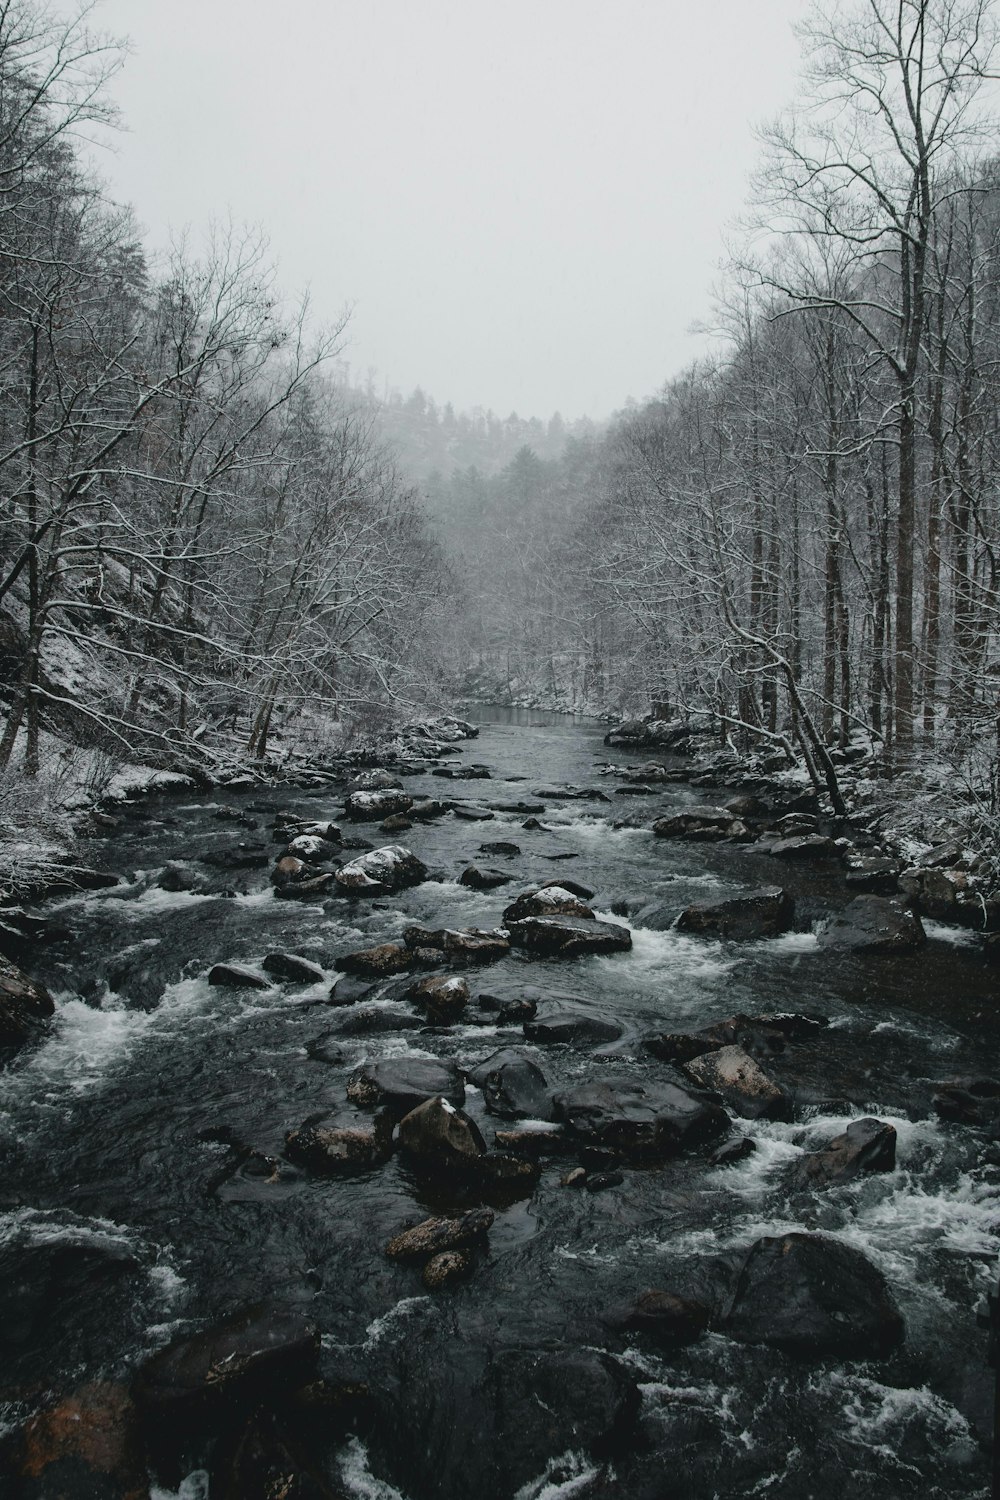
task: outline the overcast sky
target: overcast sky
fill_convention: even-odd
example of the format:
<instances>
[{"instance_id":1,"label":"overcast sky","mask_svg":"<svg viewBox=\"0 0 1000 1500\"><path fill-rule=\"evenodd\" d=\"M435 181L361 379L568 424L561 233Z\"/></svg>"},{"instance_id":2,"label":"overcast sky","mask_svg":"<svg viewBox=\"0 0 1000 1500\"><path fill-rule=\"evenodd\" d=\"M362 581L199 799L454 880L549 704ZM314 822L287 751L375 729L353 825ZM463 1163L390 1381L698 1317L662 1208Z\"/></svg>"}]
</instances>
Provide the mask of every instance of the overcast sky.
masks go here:
<instances>
[{"instance_id":1,"label":"overcast sky","mask_svg":"<svg viewBox=\"0 0 1000 1500\"><path fill-rule=\"evenodd\" d=\"M438 401L529 415L601 416L654 390L701 347L688 326L708 314L727 224L740 212L756 153L751 127L790 102L799 53L791 28L805 0L408 0L102 0L100 23L131 38L133 52L113 88L129 127L101 166L118 196L134 203L153 247L164 244L170 230L227 216L264 226L290 292L309 284L317 311L328 318L352 303L349 357L353 374L409 391L418 384Z\"/></svg>"}]
</instances>

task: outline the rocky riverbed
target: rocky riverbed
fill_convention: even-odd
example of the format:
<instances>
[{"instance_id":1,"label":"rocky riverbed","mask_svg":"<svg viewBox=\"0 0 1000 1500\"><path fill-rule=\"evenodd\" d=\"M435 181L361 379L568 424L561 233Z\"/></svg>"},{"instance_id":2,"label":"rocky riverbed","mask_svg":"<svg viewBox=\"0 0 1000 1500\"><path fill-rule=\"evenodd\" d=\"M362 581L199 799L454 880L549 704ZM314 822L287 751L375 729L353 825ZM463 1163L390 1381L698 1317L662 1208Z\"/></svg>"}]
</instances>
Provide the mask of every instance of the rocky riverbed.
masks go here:
<instances>
[{"instance_id":1,"label":"rocky riverbed","mask_svg":"<svg viewBox=\"0 0 1000 1500\"><path fill-rule=\"evenodd\" d=\"M958 847L914 863L859 824L829 824L807 789L682 758L589 721L516 712L484 717L478 739L427 740L382 766L343 771L300 789L244 787L146 802L94 832L86 884L1 918L0 1019L13 1054L3 1077L0 1251L11 1302L3 1327L4 1467L22 1495L329 1496L551 1500L557 1497L987 1495L992 1386L974 1303L993 1284L1000 1222L1000 1105L992 951L976 927L993 925L972 858Z\"/></svg>"}]
</instances>

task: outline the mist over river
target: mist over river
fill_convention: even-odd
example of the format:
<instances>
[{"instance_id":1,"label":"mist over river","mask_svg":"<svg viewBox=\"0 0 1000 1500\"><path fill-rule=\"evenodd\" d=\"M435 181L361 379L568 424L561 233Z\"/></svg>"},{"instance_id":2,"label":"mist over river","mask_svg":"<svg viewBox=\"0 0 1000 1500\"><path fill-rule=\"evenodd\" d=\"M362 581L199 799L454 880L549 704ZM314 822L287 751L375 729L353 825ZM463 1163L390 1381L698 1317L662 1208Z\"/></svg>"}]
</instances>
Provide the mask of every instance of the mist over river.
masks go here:
<instances>
[{"instance_id":1,"label":"mist over river","mask_svg":"<svg viewBox=\"0 0 1000 1500\"><path fill-rule=\"evenodd\" d=\"M447 798L494 815L479 822L449 814L398 835L352 828L377 843L400 841L430 868L431 879L392 896L277 900L271 882L273 824L291 816L342 822L343 789L244 789L143 802L91 846L90 862L122 877L115 888L46 901L42 911L73 938L39 951L31 969L58 1002L50 1033L0 1077L0 1248L12 1296L0 1332L4 1426L93 1381L124 1384L153 1351L260 1301L301 1312L319 1330L321 1374L365 1383L371 1396L364 1420L331 1435L325 1473L344 1495L372 1500L553 1500L562 1497L968 1497L988 1495L992 1381L974 1303L995 1283L1000 1234L1000 1157L977 1129L940 1120L930 1102L941 1079L997 1073L996 980L961 930L931 924L925 949L892 957L820 949L813 926L850 899L841 870L783 865L749 845L670 842L651 833L653 819L710 796L676 783L640 795L600 769L649 757L603 746L604 725L566 715L470 708L482 731L442 765L486 764L489 780L407 776L408 795ZM344 1116L348 1080L361 1063L379 1058L434 1057L469 1068L501 1047L526 1047L520 1023L498 1024L496 1005L528 997L617 1024L618 1039L527 1047L554 1092L601 1079L656 1081L672 1071L640 1044L649 1032L689 1033L732 1016L795 1012L829 1019L766 1062L795 1101L792 1121L732 1119L732 1132L756 1140L753 1154L714 1166L713 1145L658 1163L626 1164L600 1193L561 1185L575 1158L552 1154L529 1192L480 1191L417 1174L402 1152L356 1175L323 1176L285 1158L285 1136L308 1120ZM753 1242L805 1230L858 1250L884 1277L906 1326L902 1345L880 1358L807 1358L731 1337L717 1317L702 1337L670 1351L607 1314L649 1288L719 1307ZM631 928L632 951L558 961L514 952L489 967L462 969L472 1000L456 1024L428 1028L389 980L358 1004L329 1003L338 957L400 938L406 927L494 929L516 895L562 876L591 888L595 915ZM739 943L644 925L641 914L780 883L796 898L795 931ZM421 1219L486 1204L496 1215L470 1278L433 1293L411 1263L386 1258L386 1242ZM791 1184L794 1164L867 1115L894 1126L896 1167L812 1190ZM152 1494L206 1495L213 1451L196 1428L175 1433ZM208 985L214 963L258 965L275 950L319 964L323 979L253 990ZM600 1431L599 1380L639 1390L626 1435ZM488 1141L515 1122L488 1113L482 1090L467 1084L464 1108ZM511 883L483 892L458 882L469 863L509 871ZM196 889L165 890L158 882L168 864L199 872ZM537 829L498 804L544 803ZM605 794L561 801L544 790L568 784ZM507 841L520 853L481 852L481 844Z\"/></svg>"}]
</instances>

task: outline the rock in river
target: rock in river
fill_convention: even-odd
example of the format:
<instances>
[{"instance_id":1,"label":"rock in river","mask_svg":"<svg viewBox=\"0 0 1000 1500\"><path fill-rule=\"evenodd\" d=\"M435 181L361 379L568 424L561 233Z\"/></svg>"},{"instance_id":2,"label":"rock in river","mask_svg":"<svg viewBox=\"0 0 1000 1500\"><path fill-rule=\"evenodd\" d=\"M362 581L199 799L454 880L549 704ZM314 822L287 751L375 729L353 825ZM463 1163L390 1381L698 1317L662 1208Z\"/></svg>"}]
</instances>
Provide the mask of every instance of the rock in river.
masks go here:
<instances>
[{"instance_id":1,"label":"rock in river","mask_svg":"<svg viewBox=\"0 0 1000 1500\"><path fill-rule=\"evenodd\" d=\"M438 1095L421 1103L401 1120L398 1129L398 1146L409 1154L429 1164L446 1166L467 1165L482 1155L487 1147L475 1123L463 1111Z\"/></svg>"},{"instance_id":2,"label":"rock in river","mask_svg":"<svg viewBox=\"0 0 1000 1500\"><path fill-rule=\"evenodd\" d=\"M793 1106L791 1096L783 1086L775 1082L753 1058L739 1046L724 1046L685 1063L685 1070L703 1087L721 1094L726 1103L743 1118L752 1119L764 1118L787 1121L793 1119Z\"/></svg>"},{"instance_id":3,"label":"rock in river","mask_svg":"<svg viewBox=\"0 0 1000 1500\"><path fill-rule=\"evenodd\" d=\"M413 799L406 793L400 790L387 789L367 791L363 790L352 793L348 796L345 805L348 818L354 822L369 822L380 821L390 816L406 813L412 805Z\"/></svg>"},{"instance_id":4,"label":"rock in river","mask_svg":"<svg viewBox=\"0 0 1000 1500\"><path fill-rule=\"evenodd\" d=\"M454 1062L424 1057L402 1057L367 1061L356 1070L348 1083L347 1094L352 1101L364 1107L385 1106L398 1120L427 1100L440 1096L459 1109L465 1101L465 1088L462 1073Z\"/></svg>"},{"instance_id":5,"label":"rock in river","mask_svg":"<svg viewBox=\"0 0 1000 1500\"><path fill-rule=\"evenodd\" d=\"M534 1061L519 1050L511 1048L497 1051L469 1072L469 1082L483 1091L486 1107L489 1112L504 1118L524 1118L548 1121L551 1117L552 1101L544 1074Z\"/></svg>"},{"instance_id":6,"label":"rock in river","mask_svg":"<svg viewBox=\"0 0 1000 1500\"><path fill-rule=\"evenodd\" d=\"M594 920L594 911L567 886L551 883L542 888L524 893L505 909L502 915L504 926L530 917L564 915L590 920Z\"/></svg>"},{"instance_id":7,"label":"rock in river","mask_svg":"<svg viewBox=\"0 0 1000 1500\"><path fill-rule=\"evenodd\" d=\"M413 950L401 944L386 943L367 949L359 950L342 956L336 960L336 968L346 974L374 979L401 973L415 966L417 959Z\"/></svg>"},{"instance_id":8,"label":"rock in river","mask_svg":"<svg viewBox=\"0 0 1000 1500\"><path fill-rule=\"evenodd\" d=\"M829 1185L852 1180L863 1173L893 1171L896 1159L897 1132L894 1127L886 1122L867 1117L852 1122L845 1132L833 1139L825 1149L805 1154L794 1165L792 1179L794 1185L804 1187Z\"/></svg>"},{"instance_id":9,"label":"rock in river","mask_svg":"<svg viewBox=\"0 0 1000 1500\"><path fill-rule=\"evenodd\" d=\"M715 902L694 904L681 912L676 924L678 931L717 935L729 939L758 939L782 934L790 929L794 920L794 902L792 897L779 887L762 887L740 896Z\"/></svg>"},{"instance_id":10,"label":"rock in river","mask_svg":"<svg viewBox=\"0 0 1000 1500\"><path fill-rule=\"evenodd\" d=\"M179 1413L186 1408L238 1397L250 1403L276 1391L287 1392L304 1384L315 1376L319 1349L319 1336L314 1326L298 1311L258 1305L196 1335L186 1335L152 1356L139 1369L133 1390L139 1406L164 1414Z\"/></svg>"},{"instance_id":11,"label":"rock in river","mask_svg":"<svg viewBox=\"0 0 1000 1500\"><path fill-rule=\"evenodd\" d=\"M890 953L915 949L924 945L926 936L919 918L897 901L875 895L862 895L855 898L837 915L831 918L817 936L820 948L880 953Z\"/></svg>"},{"instance_id":12,"label":"rock in river","mask_svg":"<svg viewBox=\"0 0 1000 1500\"><path fill-rule=\"evenodd\" d=\"M473 929L463 931L448 929L430 929L414 926L405 928L403 936L405 945L410 949L441 952L458 961L480 964L494 962L506 956L510 950L510 941L506 929L481 930Z\"/></svg>"},{"instance_id":13,"label":"rock in river","mask_svg":"<svg viewBox=\"0 0 1000 1500\"><path fill-rule=\"evenodd\" d=\"M763 1237L752 1245L742 1265L722 1323L727 1334L743 1342L768 1345L804 1358L881 1358L897 1347L904 1339L904 1323L881 1272L853 1247L820 1235L794 1232L777 1238Z\"/></svg>"},{"instance_id":14,"label":"rock in river","mask_svg":"<svg viewBox=\"0 0 1000 1500\"><path fill-rule=\"evenodd\" d=\"M42 1022L54 1013L54 1004L45 987L31 979L7 958L0 956L0 1047L16 1047L22 1045L35 1033Z\"/></svg>"},{"instance_id":15,"label":"rock in river","mask_svg":"<svg viewBox=\"0 0 1000 1500\"><path fill-rule=\"evenodd\" d=\"M653 832L657 837L698 841L713 841L722 839L744 837L747 832L746 825L728 809L706 806L695 806L673 815L656 820L653 825Z\"/></svg>"},{"instance_id":16,"label":"rock in river","mask_svg":"<svg viewBox=\"0 0 1000 1500\"><path fill-rule=\"evenodd\" d=\"M481 868L475 865L469 865L463 871L459 878L459 884L477 890L490 890L511 882L514 877L509 872L488 868Z\"/></svg>"},{"instance_id":17,"label":"rock in river","mask_svg":"<svg viewBox=\"0 0 1000 1500\"><path fill-rule=\"evenodd\" d=\"M541 1044L561 1044L591 1046L618 1040L623 1030L621 1024L611 1018L593 1013L581 1006L575 1007L568 1004L557 1004L524 1023L524 1034L527 1040Z\"/></svg>"},{"instance_id":18,"label":"rock in river","mask_svg":"<svg viewBox=\"0 0 1000 1500\"><path fill-rule=\"evenodd\" d=\"M509 924L510 943L538 956L566 958L626 952L633 946L630 930L620 924L579 917L561 916L531 917Z\"/></svg>"},{"instance_id":19,"label":"rock in river","mask_svg":"<svg viewBox=\"0 0 1000 1500\"><path fill-rule=\"evenodd\" d=\"M339 1175L365 1171L386 1161L392 1153L392 1117L387 1111L370 1118L360 1118L348 1124L317 1125L306 1124L286 1136L286 1152L289 1158L315 1171Z\"/></svg>"},{"instance_id":20,"label":"rock in river","mask_svg":"<svg viewBox=\"0 0 1000 1500\"><path fill-rule=\"evenodd\" d=\"M272 952L265 956L261 966L266 972L288 983L312 984L324 980L325 976L323 969L317 964L300 956L281 952Z\"/></svg>"},{"instance_id":21,"label":"rock in river","mask_svg":"<svg viewBox=\"0 0 1000 1500\"><path fill-rule=\"evenodd\" d=\"M401 845L386 845L370 851L342 866L335 873L336 884L344 893L373 895L394 892L407 887L419 884L427 878L427 868L412 852Z\"/></svg>"},{"instance_id":22,"label":"rock in river","mask_svg":"<svg viewBox=\"0 0 1000 1500\"><path fill-rule=\"evenodd\" d=\"M495 1216L489 1208L476 1208L454 1218L445 1217L428 1219L415 1226L396 1235L385 1248L387 1257L398 1259L411 1259L428 1258L442 1253L476 1244L491 1229Z\"/></svg>"},{"instance_id":23,"label":"rock in river","mask_svg":"<svg viewBox=\"0 0 1000 1500\"><path fill-rule=\"evenodd\" d=\"M702 1303L660 1290L645 1290L632 1302L622 1304L609 1310L602 1320L612 1328L647 1333L657 1344L670 1349L679 1348L694 1342L706 1331L709 1321L709 1308Z\"/></svg>"},{"instance_id":24,"label":"rock in river","mask_svg":"<svg viewBox=\"0 0 1000 1500\"><path fill-rule=\"evenodd\" d=\"M470 993L468 983L458 976L432 975L412 985L406 992L405 997L426 1014L429 1024L437 1026L447 1026L458 1020L468 1003Z\"/></svg>"},{"instance_id":25,"label":"rock in river","mask_svg":"<svg viewBox=\"0 0 1000 1500\"><path fill-rule=\"evenodd\" d=\"M677 1082L640 1082L629 1078L588 1083L555 1095L554 1108L555 1118L564 1122L568 1133L582 1143L597 1145L636 1159L662 1160L727 1132L731 1123L724 1109L696 1089Z\"/></svg>"}]
</instances>

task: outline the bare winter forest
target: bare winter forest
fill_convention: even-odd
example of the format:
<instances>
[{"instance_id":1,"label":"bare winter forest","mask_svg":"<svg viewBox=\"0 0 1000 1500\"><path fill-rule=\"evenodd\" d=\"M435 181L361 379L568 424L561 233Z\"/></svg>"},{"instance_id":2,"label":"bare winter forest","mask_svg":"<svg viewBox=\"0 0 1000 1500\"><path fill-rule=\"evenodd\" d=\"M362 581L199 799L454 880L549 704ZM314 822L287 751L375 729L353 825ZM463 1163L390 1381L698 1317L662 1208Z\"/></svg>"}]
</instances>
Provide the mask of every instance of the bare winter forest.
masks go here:
<instances>
[{"instance_id":1,"label":"bare winter forest","mask_svg":"<svg viewBox=\"0 0 1000 1500\"><path fill-rule=\"evenodd\" d=\"M414 710L468 696L555 706L688 716L742 745L766 742L829 782L829 752L864 734L898 767L915 755L943 763L983 814L998 806L998 330L1000 226L995 123L996 13L990 0L877 0L816 15L802 30L806 76L797 106L765 132L754 202L707 318L718 331L717 352L609 420L569 423L439 410L422 392L383 399L344 380L342 326L323 328L283 296L262 235L220 225L177 244L167 259L148 257L131 218L84 163L79 141L115 122L106 85L122 60L90 7L70 21L23 0L0 10L2 262L0 266L0 608L5 716L0 756L9 787L46 769L45 743L166 768L203 770L359 740Z\"/></svg>"}]
</instances>

